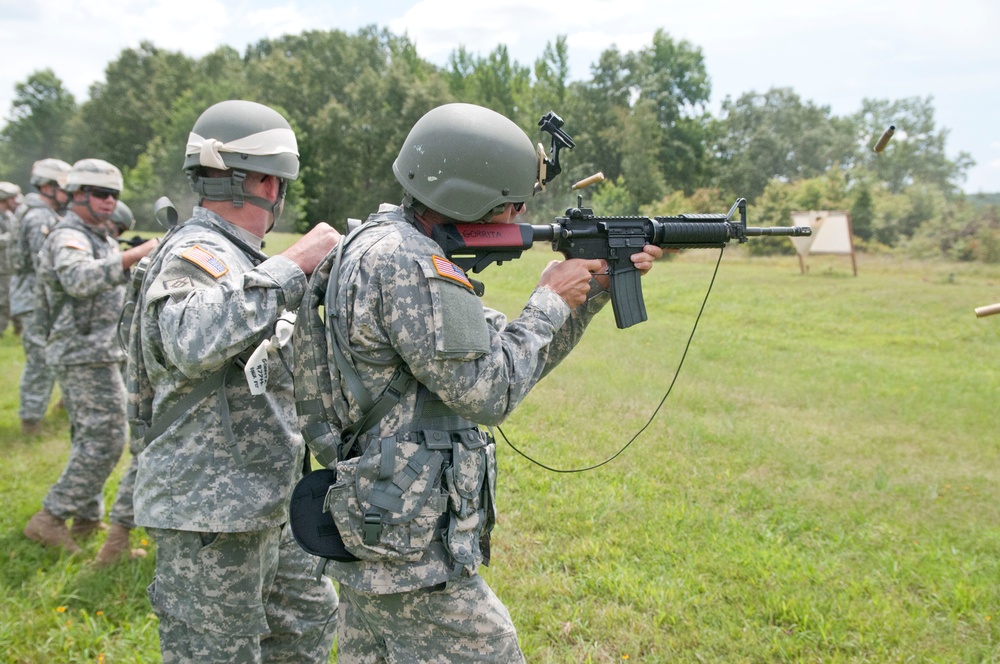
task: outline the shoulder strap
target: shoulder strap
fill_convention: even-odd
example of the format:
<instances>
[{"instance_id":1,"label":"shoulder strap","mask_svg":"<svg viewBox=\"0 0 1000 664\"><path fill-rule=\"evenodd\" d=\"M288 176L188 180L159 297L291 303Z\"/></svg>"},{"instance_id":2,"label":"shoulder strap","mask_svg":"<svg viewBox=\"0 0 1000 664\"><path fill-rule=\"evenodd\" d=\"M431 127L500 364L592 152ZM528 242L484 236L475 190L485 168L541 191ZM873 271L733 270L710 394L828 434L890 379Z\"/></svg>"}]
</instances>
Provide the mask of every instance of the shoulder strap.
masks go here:
<instances>
[{"instance_id":1,"label":"shoulder strap","mask_svg":"<svg viewBox=\"0 0 1000 664\"><path fill-rule=\"evenodd\" d=\"M406 366L400 366L387 387L377 398L372 398L347 354L353 352L336 323L339 312L337 297L340 267L344 248L359 234L376 223L369 221L355 229L330 252L314 273L299 309L295 334L296 361L299 365L295 381L296 406L302 432L307 444L319 463L328 467L349 454L358 435L370 429L396 405L414 379ZM330 424L335 418L323 396L332 394L333 387L328 362L328 342L333 345L333 355L339 372L363 414L359 420L346 426L339 433ZM326 314L332 319L331 330L327 329L318 310L322 302Z\"/></svg>"},{"instance_id":2,"label":"shoulder strap","mask_svg":"<svg viewBox=\"0 0 1000 664\"><path fill-rule=\"evenodd\" d=\"M222 229L203 221L193 219L169 229L155 249L135 266L118 327L119 340L127 350L126 385L128 393L127 414L132 435L143 447L163 433L170 424L214 392L218 392L222 420L230 447L238 452L229 421L229 406L226 391L230 369L236 364L244 360L250 351L232 358L202 381L164 412L153 418L152 403L154 392L146 372L143 357L140 328L144 282L153 265L162 262L161 250L176 231L184 227L197 226L220 231L247 255L254 265L259 265L267 257L238 238Z\"/></svg>"}]
</instances>

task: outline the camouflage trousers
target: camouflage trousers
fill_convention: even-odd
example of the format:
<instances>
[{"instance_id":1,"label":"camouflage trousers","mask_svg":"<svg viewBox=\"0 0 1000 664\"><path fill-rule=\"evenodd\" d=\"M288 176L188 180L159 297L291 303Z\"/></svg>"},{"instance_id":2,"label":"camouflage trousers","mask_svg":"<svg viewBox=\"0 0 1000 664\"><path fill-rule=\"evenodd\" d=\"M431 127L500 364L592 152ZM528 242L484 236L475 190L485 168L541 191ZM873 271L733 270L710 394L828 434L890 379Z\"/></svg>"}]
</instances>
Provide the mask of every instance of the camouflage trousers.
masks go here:
<instances>
[{"instance_id":1,"label":"camouflage trousers","mask_svg":"<svg viewBox=\"0 0 1000 664\"><path fill-rule=\"evenodd\" d=\"M55 371L45 363L45 348L47 333L35 318L33 311L19 315L23 328L21 339L25 355L25 359L20 381L20 397L19 416L21 420L38 421L44 417L49 405L55 381ZM94 385L87 388L92 390Z\"/></svg>"},{"instance_id":2,"label":"camouflage trousers","mask_svg":"<svg viewBox=\"0 0 1000 664\"><path fill-rule=\"evenodd\" d=\"M462 662L520 663L525 661L517 640L516 631L507 610L479 574L447 584L443 589L427 588L398 594L378 595L358 592L341 584L340 624L338 642L338 664L428 663L447 664Z\"/></svg>"},{"instance_id":3,"label":"camouflage trousers","mask_svg":"<svg viewBox=\"0 0 1000 664\"><path fill-rule=\"evenodd\" d=\"M63 398L69 418L71 442L70 453L66 467L43 501L44 508L59 518L75 517L90 520L101 520L104 511L103 490L106 480L120 459L126 442L125 386L118 363L77 364L56 366L56 374L63 389Z\"/></svg>"},{"instance_id":4,"label":"camouflage trousers","mask_svg":"<svg viewBox=\"0 0 1000 664\"><path fill-rule=\"evenodd\" d=\"M160 646L163 664L186 662L213 663L253 662L328 663L337 629L337 595L329 578L316 579L317 560L299 548L287 526L260 531L237 533L203 533L146 528L157 544L156 576L148 591L153 610L159 619Z\"/></svg>"},{"instance_id":5,"label":"camouflage trousers","mask_svg":"<svg viewBox=\"0 0 1000 664\"><path fill-rule=\"evenodd\" d=\"M0 335L3 335L12 321L9 294L11 278L11 274L0 274Z\"/></svg>"}]
</instances>

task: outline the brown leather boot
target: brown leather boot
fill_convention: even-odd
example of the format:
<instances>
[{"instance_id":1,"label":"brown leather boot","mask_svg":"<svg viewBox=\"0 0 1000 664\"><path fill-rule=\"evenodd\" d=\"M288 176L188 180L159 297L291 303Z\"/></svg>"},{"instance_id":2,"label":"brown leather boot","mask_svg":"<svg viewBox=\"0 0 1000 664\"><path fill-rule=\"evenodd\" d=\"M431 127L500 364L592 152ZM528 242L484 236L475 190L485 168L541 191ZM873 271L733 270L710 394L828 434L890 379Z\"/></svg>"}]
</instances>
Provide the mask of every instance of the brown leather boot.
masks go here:
<instances>
[{"instance_id":1,"label":"brown leather boot","mask_svg":"<svg viewBox=\"0 0 1000 664\"><path fill-rule=\"evenodd\" d=\"M82 549L74 542L64 520L57 517L43 509L31 517L24 530L25 536L46 546L60 547L72 554L80 553Z\"/></svg>"},{"instance_id":2,"label":"brown leather boot","mask_svg":"<svg viewBox=\"0 0 1000 664\"><path fill-rule=\"evenodd\" d=\"M147 553L144 549L130 549L129 542L129 529L119 524L112 524L109 529L108 536L94 560L97 567L106 567L114 564L126 558L132 559L145 557Z\"/></svg>"},{"instance_id":3,"label":"brown leather boot","mask_svg":"<svg viewBox=\"0 0 1000 664\"><path fill-rule=\"evenodd\" d=\"M21 420L21 430L23 435L30 436L38 436L42 431L41 421L37 420Z\"/></svg>"},{"instance_id":4,"label":"brown leather boot","mask_svg":"<svg viewBox=\"0 0 1000 664\"><path fill-rule=\"evenodd\" d=\"M108 530L108 526L99 520L90 520L75 518L70 529L71 536L76 539L81 539L89 537L95 533Z\"/></svg>"}]
</instances>

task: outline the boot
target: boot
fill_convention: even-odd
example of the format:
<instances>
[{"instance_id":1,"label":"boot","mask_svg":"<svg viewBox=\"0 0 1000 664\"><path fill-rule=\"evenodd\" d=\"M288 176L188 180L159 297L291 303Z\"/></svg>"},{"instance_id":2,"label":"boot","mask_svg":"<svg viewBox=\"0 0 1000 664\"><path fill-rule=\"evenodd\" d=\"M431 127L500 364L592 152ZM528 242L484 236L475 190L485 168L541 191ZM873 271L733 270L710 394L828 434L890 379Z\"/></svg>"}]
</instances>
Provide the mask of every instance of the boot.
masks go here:
<instances>
[{"instance_id":1,"label":"boot","mask_svg":"<svg viewBox=\"0 0 1000 664\"><path fill-rule=\"evenodd\" d=\"M38 436L42 431L41 421L37 420L21 420L21 430L23 435L28 436Z\"/></svg>"},{"instance_id":2,"label":"boot","mask_svg":"<svg viewBox=\"0 0 1000 664\"><path fill-rule=\"evenodd\" d=\"M72 554L80 553L82 550L73 540L69 530L66 526L65 521L55 516L44 508L31 517L24 530L25 536L46 546L60 547Z\"/></svg>"},{"instance_id":3,"label":"boot","mask_svg":"<svg viewBox=\"0 0 1000 664\"><path fill-rule=\"evenodd\" d=\"M108 526L100 520L90 520L75 518L70 529L71 536L75 539L81 539L89 537L95 533L108 530Z\"/></svg>"},{"instance_id":4,"label":"boot","mask_svg":"<svg viewBox=\"0 0 1000 664\"><path fill-rule=\"evenodd\" d=\"M95 563L96 567L106 567L116 563L125 558L135 559L136 558L145 557L147 552L143 549L129 549L129 529L119 524L112 524L109 530L107 538L96 556Z\"/></svg>"}]
</instances>

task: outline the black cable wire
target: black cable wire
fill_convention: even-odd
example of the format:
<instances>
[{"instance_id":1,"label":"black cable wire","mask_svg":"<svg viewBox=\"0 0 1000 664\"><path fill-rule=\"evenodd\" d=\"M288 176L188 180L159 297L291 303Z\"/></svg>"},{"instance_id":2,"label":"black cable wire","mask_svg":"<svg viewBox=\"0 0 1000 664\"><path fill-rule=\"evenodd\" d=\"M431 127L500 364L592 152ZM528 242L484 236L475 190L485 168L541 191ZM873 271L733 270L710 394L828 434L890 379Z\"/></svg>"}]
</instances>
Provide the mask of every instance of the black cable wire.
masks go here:
<instances>
[{"instance_id":1,"label":"black cable wire","mask_svg":"<svg viewBox=\"0 0 1000 664\"><path fill-rule=\"evenodd\" d=\"M674 387L691 345L701 317L714 284L724 251L724 246L720 252L711 280L678 364L673 378L664 395L647 421L621 449L603 461L587 467L568 469L560 469L549 466L533 458L513 445L499 426L497 428L507 445L518 454L537 466L555 473L575 473L584 472L596 469L609 463L622 454L651 424L662 407Z\"/></svg>"}]
</instances>

